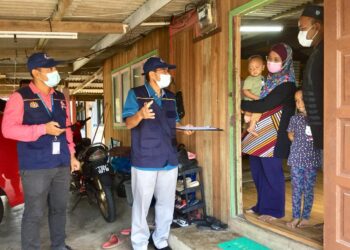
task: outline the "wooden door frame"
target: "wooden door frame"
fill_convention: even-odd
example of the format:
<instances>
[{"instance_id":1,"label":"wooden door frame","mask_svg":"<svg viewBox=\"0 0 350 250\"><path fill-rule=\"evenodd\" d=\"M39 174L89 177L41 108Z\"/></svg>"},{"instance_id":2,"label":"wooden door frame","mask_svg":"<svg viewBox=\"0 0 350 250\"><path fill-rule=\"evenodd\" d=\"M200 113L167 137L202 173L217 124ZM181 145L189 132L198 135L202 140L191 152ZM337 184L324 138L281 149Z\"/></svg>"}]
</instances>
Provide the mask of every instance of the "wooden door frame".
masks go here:
<instances>
[{"instance_id":1,"label":"wooden door frame","mask_svg":"<svg viewBox=\"0 0 350 250\"><path fill-rule=\"evenodd\" d=\"M229 16L229 46L228 69L228 90L230 94L228 105L229 117L231 117L231 125L229 131L229 162L230 184L230 218L234 218L243 213L242 186L242 170L241 147L241 130L240 132L241 122L240 106L241 94L240 66L241 60L241 37L239 29L240 27L240 17L241 15L252 11L274 2L278 0L253 0L230 11ZM234 91L238 89L240 91Z\"/></svg>"},{"instance_id":2,"label":"wooden door frame","mask_svg":"<svg viewBox=\"0 0 350 250\"><path fill-rule=\"evenodd\" d=\"M350 36L348 18L344 19L350 6L350 5L343 5L344 1L324 0L324 17L327 23L324 27L324 60L328 65L324 72L324 174L328 177L324 179L324 245L325 249L350 249L350 232L349 228L350 206L350 189L349 174L348 157L349 142L348 142L350 127L349 117L350 113L350 102L347 94L349 82L349 76L345 73L349 64L350 49L349 46Z\"/></svg>"}]
</instances>

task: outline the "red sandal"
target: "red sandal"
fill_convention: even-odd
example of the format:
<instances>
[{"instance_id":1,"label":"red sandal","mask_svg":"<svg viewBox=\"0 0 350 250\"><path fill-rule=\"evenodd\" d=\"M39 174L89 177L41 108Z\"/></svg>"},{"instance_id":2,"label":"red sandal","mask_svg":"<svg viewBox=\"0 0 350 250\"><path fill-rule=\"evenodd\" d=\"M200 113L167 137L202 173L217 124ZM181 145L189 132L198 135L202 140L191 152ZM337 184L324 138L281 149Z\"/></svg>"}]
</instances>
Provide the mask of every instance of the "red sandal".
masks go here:
<instances>
[{"instance_id":1,"label":"red sandal","mask_svg":"<svg viewBox=\"0 0 350 250\"><path fill-rule=\"evenodd\" d=\"M120 231L121 236L122 235L129 236L131 233L131 228L126 228L128 229L124 229Z\"/></svg>"},{"instance_id":2,"label":"red sandal","mask_svg":"<svg viewBox=\"0 0 350 250\"><path fill-rule=\"evenodd\" d=\"M112 234L111 235L108 241L102 244L102 248L104 249L108 249L116 247L122 243L122 239L121 241L117 236L118 235Z\"/></svg>"}]
</instances>

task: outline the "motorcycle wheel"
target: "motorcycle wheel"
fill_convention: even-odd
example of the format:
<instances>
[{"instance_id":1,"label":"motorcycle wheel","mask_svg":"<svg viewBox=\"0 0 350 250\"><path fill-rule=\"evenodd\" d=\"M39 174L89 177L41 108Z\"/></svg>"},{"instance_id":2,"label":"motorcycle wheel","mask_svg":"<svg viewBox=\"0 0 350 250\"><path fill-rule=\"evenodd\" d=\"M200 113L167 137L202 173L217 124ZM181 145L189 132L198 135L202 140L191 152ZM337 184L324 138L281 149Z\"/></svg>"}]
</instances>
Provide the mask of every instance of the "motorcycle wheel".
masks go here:
<instances>
[{"instance_id":1,"label":"motorcycle wheel","mask_svg":"<svg viewBox=\"0 0 350 250\"><path fill-rule=\"evenodd\" d=\"M3 202L0 196L0 223L1 223L3 218L4 212L4 207Z\"/></svg>"},{"instance_id":2,"label":"motorcycle wheel","mask_svg":"<svg viewBox=\"0 0 350 250\"><path fill-rule=\"evenodd\" d=\"M116 218L115 207L115 203L111 186L105 186L101 185L100 181L98 180L99 183L101 188L97 191L96 196L98 205L101 213L105 220L110 223L110 222L114 222Z\"/></svg>"}]
</instances>

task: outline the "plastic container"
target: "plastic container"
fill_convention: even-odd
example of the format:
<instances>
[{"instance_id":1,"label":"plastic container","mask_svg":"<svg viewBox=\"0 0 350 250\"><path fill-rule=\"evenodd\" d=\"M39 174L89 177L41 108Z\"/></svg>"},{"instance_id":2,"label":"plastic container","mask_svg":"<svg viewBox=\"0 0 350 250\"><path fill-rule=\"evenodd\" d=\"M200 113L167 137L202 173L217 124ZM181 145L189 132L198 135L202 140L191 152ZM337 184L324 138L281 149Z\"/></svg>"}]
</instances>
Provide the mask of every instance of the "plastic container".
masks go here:
<instances>
[{"instance_id":1,"label":"plastic container","mask_svg":"<svg viewBox=\"0 0 350 250\"><path fill-rule=\"evenodd\" d=\"M123 183L124 184L126 196L128 205L131 206L132 206L133 202L133 197L132 193L131 180L128 180Z\"/></svg>"}]
</instances>

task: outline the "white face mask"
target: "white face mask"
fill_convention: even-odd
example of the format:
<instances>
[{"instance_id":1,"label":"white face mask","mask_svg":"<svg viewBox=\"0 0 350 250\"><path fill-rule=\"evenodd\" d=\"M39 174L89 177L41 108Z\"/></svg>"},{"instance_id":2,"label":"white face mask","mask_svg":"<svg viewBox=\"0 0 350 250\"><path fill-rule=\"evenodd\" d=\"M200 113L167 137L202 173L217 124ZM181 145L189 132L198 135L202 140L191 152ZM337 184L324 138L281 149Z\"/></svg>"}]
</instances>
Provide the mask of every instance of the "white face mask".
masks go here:
<instances>
[{"instance_id":1,"label":"white face mask","mask_svg":"<svg viewBox=\"0 0 350 250\"><path fill-rule=\"evenodd\" d=\"M158 81L156 81L159 87L159 88L163 89L161 88L165 88L169 86L171 82L171 75L167 74L160 74L160 80Z\"/></svg>"},{"instance_id":2,"label":"white face mask","mask_svg":"<svg viewBox=\"0 0 350 250\"><path fill-rule=\"evenodd\" d=\"M305 31L299 31L298 38L299 43L304 47L311 47L313 40L316 36L318 34L318 30L317 32L313 37L312 39L307 39L307 34L309 30L310 30L312 26L307 30Z\"/></svg>"},{"instance_id":3,"label":"white face mask","mask_svg":"<svg viewBox=\"0 0 350 250\"><path fill-rule=\"evenodd\" d=\"M49 80L43 80L44 83L49 87L56 87L59 83L61 79L59 74L58 71L54 71L52 72L46 74L46 75L48 79Z\"/></svg>"}]
</instances>

